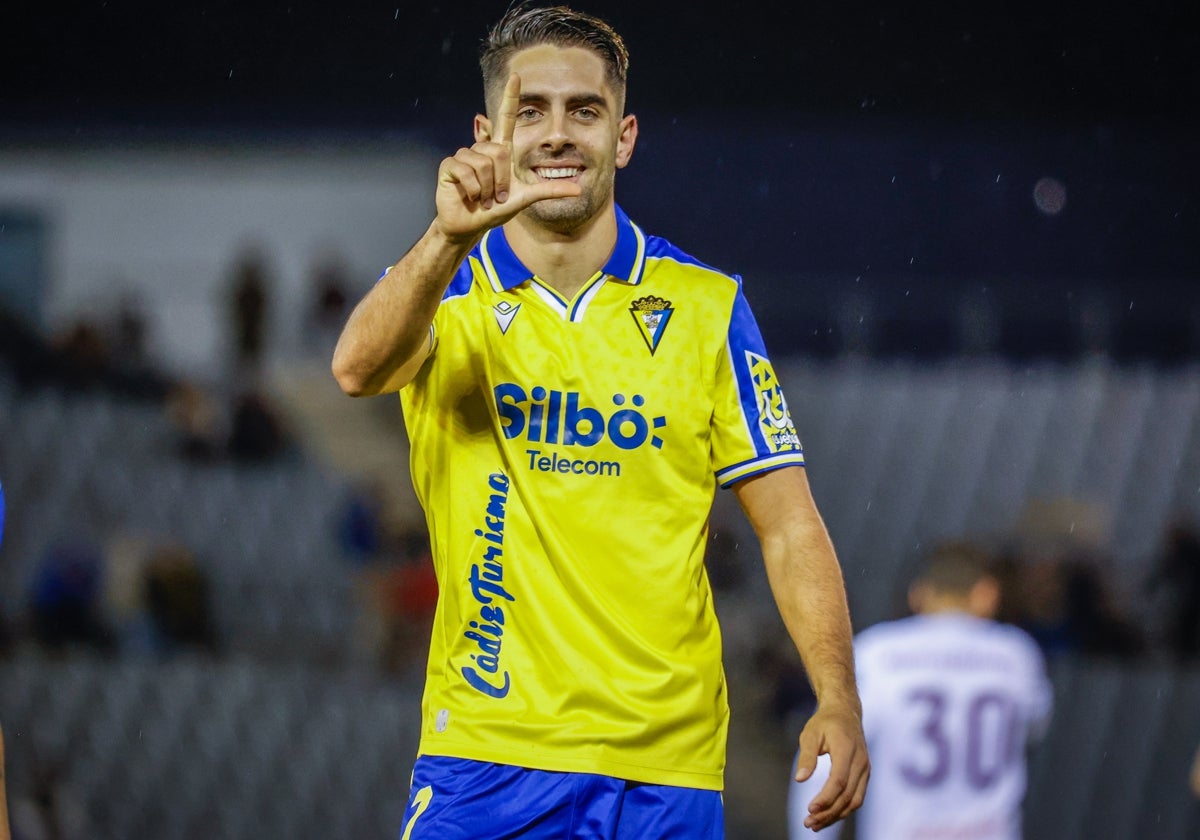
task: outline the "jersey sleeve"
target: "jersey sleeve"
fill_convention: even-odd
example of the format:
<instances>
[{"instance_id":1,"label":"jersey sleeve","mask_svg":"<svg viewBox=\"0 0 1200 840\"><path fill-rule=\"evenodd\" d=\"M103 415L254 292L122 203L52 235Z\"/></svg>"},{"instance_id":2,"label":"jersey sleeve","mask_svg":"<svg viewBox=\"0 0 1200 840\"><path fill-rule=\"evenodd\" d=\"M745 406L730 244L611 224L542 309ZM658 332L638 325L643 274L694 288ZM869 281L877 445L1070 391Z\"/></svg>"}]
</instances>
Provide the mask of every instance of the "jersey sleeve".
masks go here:
<instances>
[{"instance_id":1,"label":"jersey sleeve","mask_svg":"<svg viewBox=\"0 0 1200 840\"><path fill-rule=\"evenodd\" d=\"M430 327L429 348L429 355L432 356L436 351L440 334L444 331L448 315L447 302L466 296L470 291L473 284L474 276L472 262L476 257L475 252L460 265L442 297Z\"/></svg>"},{"instance_id":2,"label":"jersey sleeve","mask_svg":"<svg viewBox=\"0 0 1200 840\"><path fill-rule=\"evenodd\" d=\"M731 312L724 351L719 360L715 384L717 398L714 411L711 450L711 465L722 487L728 487L736 482L762 472L786 466L804 466L803 451L779 382L769 359L756 321L738 280L738 285Z\"/></svg>"}]
</instances>

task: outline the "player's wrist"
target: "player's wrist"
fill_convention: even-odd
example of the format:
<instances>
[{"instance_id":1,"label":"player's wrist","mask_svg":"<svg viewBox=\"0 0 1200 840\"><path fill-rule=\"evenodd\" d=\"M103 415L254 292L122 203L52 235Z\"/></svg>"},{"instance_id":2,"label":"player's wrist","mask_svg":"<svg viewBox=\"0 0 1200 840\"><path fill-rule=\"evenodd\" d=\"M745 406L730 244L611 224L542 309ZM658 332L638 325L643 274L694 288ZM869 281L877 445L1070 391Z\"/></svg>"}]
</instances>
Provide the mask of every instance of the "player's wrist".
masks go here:
<instances>
[{"instance_id":1,"label":"player's wrist","mask_svg":"<svg viewBox=\"0 0 1200 840\"><path fill-rule=\"evenodd\" d=\"M435 218L427 232L426 237L434 247L446 252L453 258L461 261L482 238L487 229L473 230L464 230L448 222L439 215Z\"/></svg>"},{"instance_id":2,"label":"player's wrist","mask_svg":"<svg viewBox=\"0 0 1200 840\"><path fill-rule=\"evenodd\" d=\"M817 710L823 712L849 715L861 721L862 715L861 701L856 691L836 690L828 690L824 692L815 692L817 697Z\"/></svg>"}]
</instances>

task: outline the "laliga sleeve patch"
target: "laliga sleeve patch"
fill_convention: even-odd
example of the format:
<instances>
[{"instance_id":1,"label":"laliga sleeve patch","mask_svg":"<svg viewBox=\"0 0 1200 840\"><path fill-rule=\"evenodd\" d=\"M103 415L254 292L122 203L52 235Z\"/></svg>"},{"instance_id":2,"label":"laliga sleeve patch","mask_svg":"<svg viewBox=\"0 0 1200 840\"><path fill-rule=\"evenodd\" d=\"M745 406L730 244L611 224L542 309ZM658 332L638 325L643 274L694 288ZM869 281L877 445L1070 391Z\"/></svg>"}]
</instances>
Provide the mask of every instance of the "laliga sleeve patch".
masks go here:
<instances>
[{"instance_id":1,"label":"laliga sleeve patch","mask_svg":"<svg viewBox=\"0 0 1200 840\"><path fill-rule=\"evenodd\" d=\"M775 453L801 450L800 442L792 421L781 387L769 360L763 356L746 350L745 356L750 375L755 388L759 428L771 452Z\"/></svg>"}]
</instances>

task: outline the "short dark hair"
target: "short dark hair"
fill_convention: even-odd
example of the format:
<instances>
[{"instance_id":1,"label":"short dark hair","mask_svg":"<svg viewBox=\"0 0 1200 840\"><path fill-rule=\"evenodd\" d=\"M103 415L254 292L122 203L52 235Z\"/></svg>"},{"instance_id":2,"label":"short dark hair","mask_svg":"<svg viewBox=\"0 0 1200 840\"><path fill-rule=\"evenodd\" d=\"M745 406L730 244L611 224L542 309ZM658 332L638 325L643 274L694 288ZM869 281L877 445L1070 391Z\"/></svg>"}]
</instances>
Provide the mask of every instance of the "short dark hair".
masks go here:
<instances>
[{"instance_id":1,"label":"short dark hair","mask_svg":"<svg viewBox=\"0 0 1200 840\"><path fill-rule=\"evenodd\" d=\"M968 541L948 541L935 546L928 554L924 566L918 575L916 582L930 587L935 590L949 593L966 594L981 580L992 575L991 557L982 548Z\"/></svg>"},{"instance_id":2,"label":"short dark hair","mask_svg":"<svg viewBox=\"0 0 1200 840\"><path fill-rule=\"evenodd\" d=\"M541 44L549 44L560 47L579 47L592 51L605 62L607 80L623 101L629 63L628 52L621 36L604 20L564 6L541 7L522 2L512 4L504 15L491 29L483 42L480 57L480 65L484 86L485 103L500 91L507 80L507 68L512 55L524 49Z\"/></svg>"}]
</instances>

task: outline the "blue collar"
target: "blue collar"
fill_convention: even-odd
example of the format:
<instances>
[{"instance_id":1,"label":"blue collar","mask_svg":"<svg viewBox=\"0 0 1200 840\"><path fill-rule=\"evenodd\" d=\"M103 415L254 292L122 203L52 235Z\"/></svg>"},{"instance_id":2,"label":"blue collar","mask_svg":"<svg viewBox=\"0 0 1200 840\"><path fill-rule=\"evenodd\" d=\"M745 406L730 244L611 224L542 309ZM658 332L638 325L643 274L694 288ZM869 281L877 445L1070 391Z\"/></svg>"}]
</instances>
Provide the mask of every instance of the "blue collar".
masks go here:
<instances>
[{"instance_id":1,"label":"blue collar","mask_svg":"<svg viewBox=\"0 0 1200 840\"><path fill-rule=\"evenodd\" d=\"M522 264L507 241L504 230L501 226L488 231L476 247L475 252L494 290L507 291L533 278L534 274ZM612 253L602 269L604 275L632 285L640 284L644 270L646 245L644 234L629 218L619 206L615 206L617 229L617 240Z\"/></svg>"}]
</instances>

